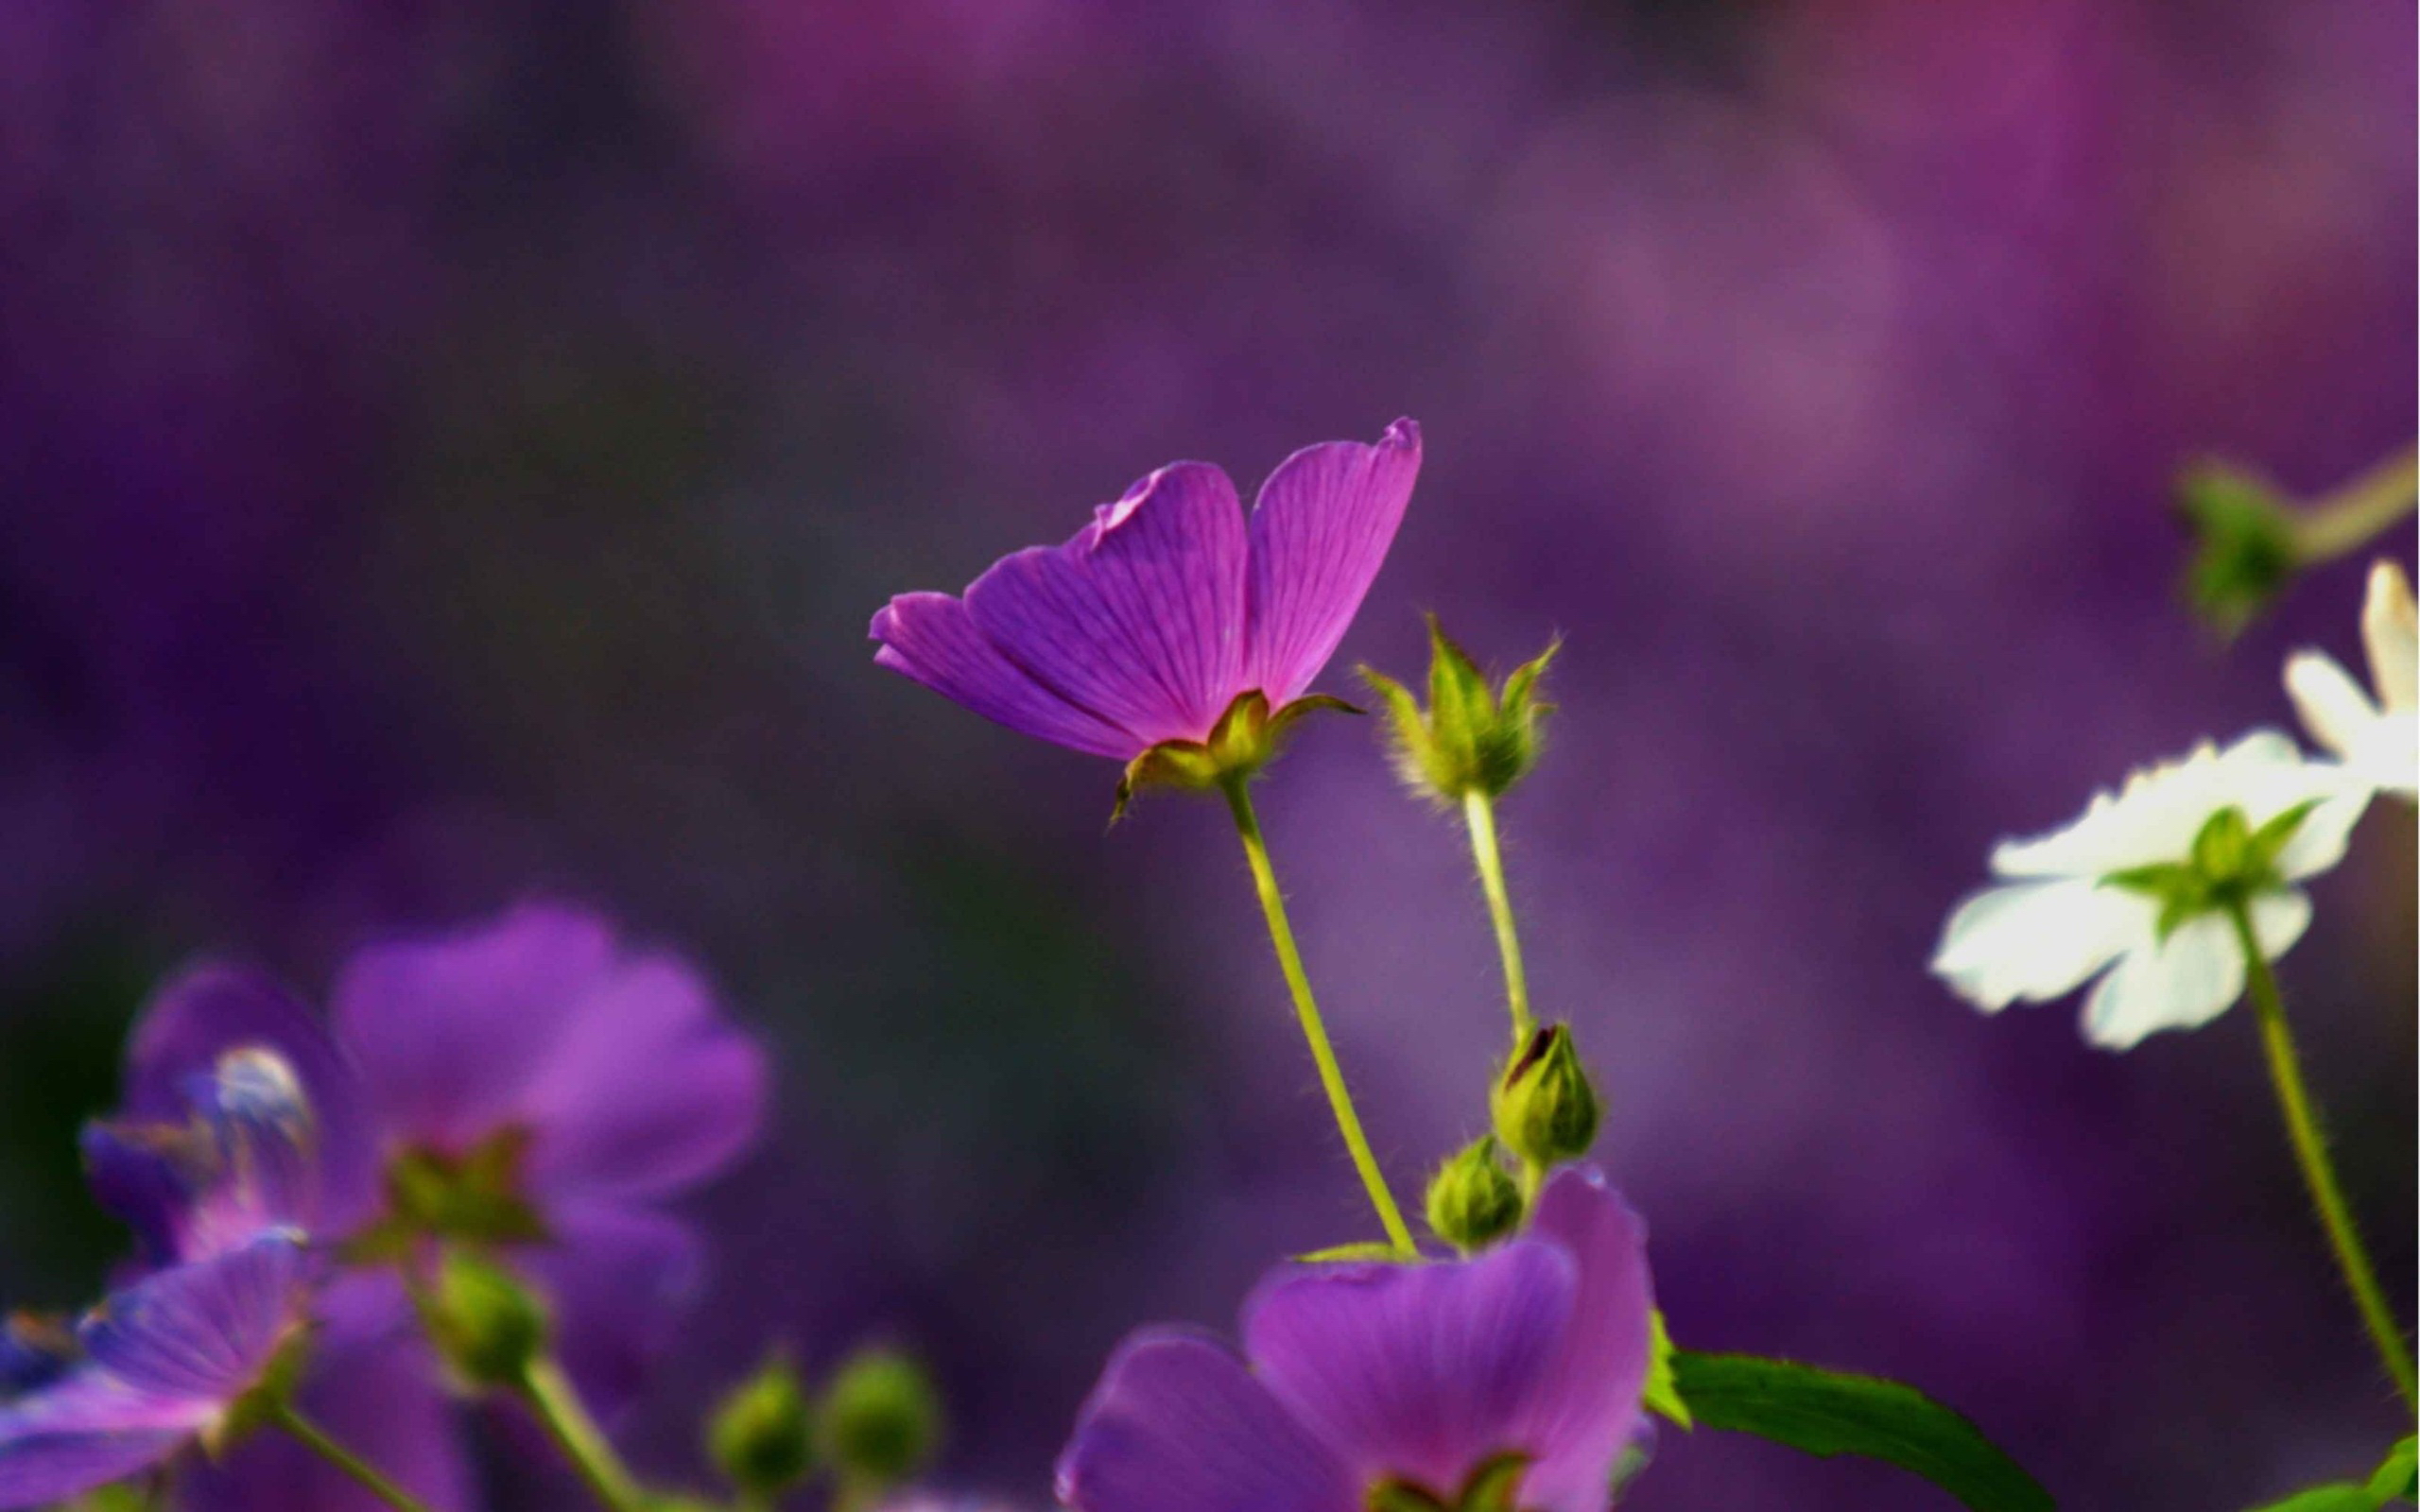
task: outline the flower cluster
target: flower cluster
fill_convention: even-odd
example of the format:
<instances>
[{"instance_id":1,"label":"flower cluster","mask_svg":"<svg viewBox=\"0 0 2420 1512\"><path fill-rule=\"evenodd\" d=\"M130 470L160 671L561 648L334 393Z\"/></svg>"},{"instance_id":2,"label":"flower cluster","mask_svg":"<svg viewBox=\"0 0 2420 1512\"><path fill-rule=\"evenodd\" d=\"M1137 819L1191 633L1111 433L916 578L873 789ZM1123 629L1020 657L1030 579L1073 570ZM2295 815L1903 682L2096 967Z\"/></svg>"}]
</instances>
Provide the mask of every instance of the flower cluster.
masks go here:
<instances>
[{"instance_id":1,"label":"flower cluster","mask_svg":"<svg viewBox=\"0 0 2420 1512\"><path fill-rule=\"evenodd\" d=\"M544 1299L569 1379L587 1400L610 1405L628 1397L696 1289L702 1254L696 1233L663 1204L729 1166L756 1136L768 1087L762 1051L725 1021L704 979L676 956L630 950L593 914L532 903L464 934L365 948L339 971L325 1022L276 984L251 971L205 966L164 988L132 1033L123 1119L91 1126L84 1144L95 1193L134 1228L139 1272L70 1335L81 1358L20 1341L0 1423L0 1506L35 1506L156 1465L172 1469L182 1505L198 1508L370 1507L389 1498L292 1438L245 1438L245 1430L292 1413L427 1508L466 1509L476 1502L453 1400L459 1382L419 1327L446 1255L487 1255Z\"/></svg>"}]
</instances>

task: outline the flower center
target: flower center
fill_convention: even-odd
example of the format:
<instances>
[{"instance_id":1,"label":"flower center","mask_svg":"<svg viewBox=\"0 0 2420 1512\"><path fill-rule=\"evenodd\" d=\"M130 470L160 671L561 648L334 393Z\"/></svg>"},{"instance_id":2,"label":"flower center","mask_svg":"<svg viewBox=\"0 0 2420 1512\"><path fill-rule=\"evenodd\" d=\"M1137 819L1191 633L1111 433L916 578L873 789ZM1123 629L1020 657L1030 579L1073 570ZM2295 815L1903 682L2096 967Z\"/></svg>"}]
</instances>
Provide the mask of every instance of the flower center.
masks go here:
<instances>
[{"instance_id":1,"label":"flower center","mask_svg":"<svg viewBox=\"0 0 2420 1512\"><path fill-rule=\"evenodd\" d=\"M1457 1494L1443 1497L1417 1482L1399 1478L1383 1479L1371 1487L1365 1501L1366 1512L1520 1512L1517 1498L1521 1482L1530 1463L1529 1456L1509 1451L1487 1458L1466 1478Z\"/></svg>"}]
</instances>

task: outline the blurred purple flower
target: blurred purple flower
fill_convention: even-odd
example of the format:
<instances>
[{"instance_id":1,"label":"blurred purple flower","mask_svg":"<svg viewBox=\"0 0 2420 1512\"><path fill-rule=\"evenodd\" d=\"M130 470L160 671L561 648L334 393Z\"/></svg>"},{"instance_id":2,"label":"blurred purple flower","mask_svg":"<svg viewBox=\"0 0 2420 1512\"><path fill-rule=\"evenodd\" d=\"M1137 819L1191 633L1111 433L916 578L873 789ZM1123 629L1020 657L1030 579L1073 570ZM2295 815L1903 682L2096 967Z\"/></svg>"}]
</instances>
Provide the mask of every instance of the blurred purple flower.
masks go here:
<instances>
[{"instance_id":1,"label":"blurred purple flower","mask_svg":"<svg viewBox=\"0 0 2420 1512\"><path fill-rule=\"evenodd\" d=\"M1059 1498L1081 1512L1361 1512L1383 1486L1452 1506L1481 1474L1512 1475L1518 1505L1541 1512L1603 1512L1616 1462L1643 1426L1640 1400L1650 1359L1651 1298L1643 1224L1593 1171L1570 1169L1549 1182L1526 1236L1460 1263L1283 1268L1265 1282L1243 1311L1244 1359L1188 1331L1151 1328L1133 1334L1111 1360L1058 1467Z\"/></svg>"},{"instance_id":2,"label":"blurred purple flower","mask_svg":"<svg viewBox=\"0 0 2420 1512\"><path fill-rule=\"evenodd\" d=\"M268 1051L238 1047L186 1081L189 1111L182 1122L130 1124L97 1129L86 1140L103 1194L133 1222L164 1266L114 1291L72 1332L12 1327L0 1366L0 1508L27 1507L64 1499L164 1462L188 1443L219 1434L242 1399L263 1382L279 1352L308 1322L321 1265L292 1218L308 1201L314 1136L311 1112L296 1076Z\"/></svg>"},{"instance_id":3,"label":"blurred purple flower","mask_svg":"<svg viewBox=\"0 0 2420 1512\"><path fill-rule=\"evenodd\" d=\"M1383 561L1409 499L1422 458L1418 425L1399 419L1374 445L1332 441L1295 452L1265 482L1247 528L1236 490L1222 470L1205 463L1177 462L1145 476L1060 548L1031 547L997 561L959 597L929 592L900 594L874 616L868 633L882 644L875 661L1007 727L1085 752L1129 761L1164 741L1203 742L1237 696L1259 690L1275 711L1300 697L1335 650Z\"/></svg>"},{"instance_id":4,"label":"blurred purple flower","mask_svg":"<svg viewBox=\"0 0 2420 1512\"><path fill-rule=\"evenodd\" d=\"M756 1136L768 1076L760 1049L721 1019L712 991L689 966L670 956L626 953L603 919L572 908L533 902L458 935L367 947L338 972L330 1032L271 981L216 967L191 973L164 993L135 1030L130 1055L129 1104L145 1108L200 1065L245 1054L289 1066L322 1118L317 1189L306 1211L328 1237L414 1231L491 1246L539 1283L550 1300L565 1366L589 1400L608 1410L629 1399L696 1288L701 1246L689 1226L654 1206L721 1170ZM439 1509L470 1504L470 1477L435 1357L414 1334L408 1304L392 1275L348 1275L328 1291L302 1405L334 1435ZM209 1507L368 1508L365 1493L289 1444L266 1440L193 1477L191 1500ZM142 1191L142 1165L132 1161L125 1188Z\"/></svg>"}]
</instances>

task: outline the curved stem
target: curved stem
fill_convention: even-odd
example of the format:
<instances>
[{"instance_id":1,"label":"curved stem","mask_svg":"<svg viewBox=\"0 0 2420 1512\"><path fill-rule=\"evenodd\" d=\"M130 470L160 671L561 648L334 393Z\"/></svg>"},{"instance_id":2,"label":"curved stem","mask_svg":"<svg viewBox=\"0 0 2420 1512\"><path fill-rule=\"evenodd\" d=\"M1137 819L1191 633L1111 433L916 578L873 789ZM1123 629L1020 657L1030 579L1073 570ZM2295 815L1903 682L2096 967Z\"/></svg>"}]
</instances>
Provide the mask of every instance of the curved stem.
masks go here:
<instances>
[{"instance_id":1,"label":"curved stem","mask_svg":"<svg viewBox=\"0 0 2420 1512\"><path fill-rule=\"evenodd\" d=\"M423 1504L391 1481L334 1440L289 1403L280 1402L270 1409L270 1420L315 1453L398 1512L428 1512Z\"/></svg>"},{"instance_id":2,"label":"curved stem","mask_svg":"<svg viewBox=\"0 0 2420 1512\"><path fill-rule=\"evenodd\" d=\"M2420 1405L2411 1354L2380 1287L2332 1167L2315 1108L2305 1084L2275 977L2257 942L2247 906L2239 901L2229 905L2229 915L2247 963L2249 988L2289 1137L2312 1200L2345 1280L2384 1365L2408 1406Z\"/></svg>"},{"instance_id":3,"label":"curved stem","mask_svg":"<svg viewBox=\"0 0 2420 1512\"><path fill-rule=\"evenodd\" d=\"M1515 1046L1525 1044L1537 1027L1530 1008L1525 968L1504 873L1491 797L1475 788L1464 795L1463 807L1477 868L1489 907L1500 957Z\"/></svg>"},{"instance_id":4,"label":"curved stem","mask_svg":"<svg viewBox=\"0 0 2420 1512\"><path fill-rule=\"evenodd\" d=\"M644 1512L648 1504L645 1493L577 1396L567 1378L550 1356L542 1355L529 1364L519 1384L519 1393L598 1501L614 1512Z\"/></svg>"},{"instance_id":5,"label":"curved stem","mask_svg":"<svg viewBox=\"0 0 2420 1512\"><path fill-rule=\"evenodd\" d=\"M1238 775L1221 782L1249 863L1277 957L1340 1134L1392 1245L1406 1259L1416 1254L1414 1243L1365 1137L1307 980L1245 779Z\"/></svg>"},{"instance_id":6,"label":"curved stem","mask_svg":"<svg viewBox=\"0 0 2420 1512\"><path fill-rule=\"evenodd\" d=\"M2294 524L2294 544L2305 564L2317 564L2355 552L2411 511L2420 493L2420 465L2412 449L2406 449L2307 507Z\"/></svg>"}]
</instances>

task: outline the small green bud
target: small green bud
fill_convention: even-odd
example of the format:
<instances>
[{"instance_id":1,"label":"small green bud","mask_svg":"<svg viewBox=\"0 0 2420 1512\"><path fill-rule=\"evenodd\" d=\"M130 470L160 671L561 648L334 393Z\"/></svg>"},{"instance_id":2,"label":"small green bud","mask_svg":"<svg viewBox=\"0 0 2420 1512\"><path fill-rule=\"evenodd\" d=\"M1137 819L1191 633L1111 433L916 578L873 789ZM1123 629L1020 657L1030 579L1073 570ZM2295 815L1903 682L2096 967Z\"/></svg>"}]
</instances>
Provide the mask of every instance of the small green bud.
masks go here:
<instances>
[{"instance_id":1,"label":"small green bud","mask_svg":"<svg viewBox=\"0 0 2420 1512\"><path fill-rule=\"evenodd\" d=\"M491 1387L511 1385L524 1380L529 1366L545 1347L548 1330L544 1311L531 1292L501 1265L458 1249L445 1254L435 1289L424 1304L428 1332L453 1367L471 1384Z\"/></svg>"},{"instance_id":2,"label":"small green bud","mask_svg":"<svg viewBox=\"0 0 2420 1512\"><path fill-rule=\"evenodd\" d=\"M1440 1238L1464 1251L1482 1247L1511 1233L1520 1223L1525 1206L1517 1184L1499 1160L1496 1140L1485 1135L1445 1161L1429 1183L1426 1196L1426 1213L1430 1229Z\"/></svg>"},{"instance_id":3,"label":"small green bud","mask_svg":"<svg viewBox=\"0 0 2420 1512\"><path fill-rule=\"evenodd\" d=\"M1566 1025L1560 1023L1537 1030L1512 1059L1495 1087L1492 1100L1496 1134L1506 1146L1530 1163L1545 1168L1583 1156L1592 1145L1599 1125L1601 1109Z\"/></svg>"},{"instance_id":4,"label":"small green bud","mask_svg":"<svg viewBox=\"0 0 2420 1512\"><path fill-rule=\"evenodd\" d=\"M1540 747L1540 720L1552 708L1538 696L1538 682L1559 648L1559 643L1514 671L1496 688L1432 616L1428 620L1432 651L1426 709L1401 684L1365 666L1360 674L1385 704L1390 742L1397 770L1408 784L1447 805L1457 804L1468 794L1500 797L1533 767Z\"/></svg>"},{"instance_id":5,"label":"small green bud","mask_svg":"<svg viewBox=\"0 0 2420 1512\"><path fill-rule=\"evenodd\" d=\"M2196 609L2221 632L2232 637L2259 614L2290 582L2302 563L2292 518L2278 491L2264 479L2223 463L2205 461L2192 466L2178 481L2177 507L2196 538L2197 548L2187 570L2187 593Z\"/></svg>"},{"instance_id":6,"label":"small green bud","mask_svg":"<svg viewBox=\"0 0 2420 1512\"><path fill-rule=\"evenodd\" d=\"M708 1445L713 1462L743 1497L771 1502L803 1481L813 1468L812 1427L808 1403L795 1371L786 1360L776 1356L727 1396L716 1411L709 1425Z\"/></svg>"},{"instance_id":7,"label":"small green bud","mask_svg":"<svg viewBox=\"0 0 2420 1512\"><path fill-rule=\"evenodd\" d=\"M825 1453L846 1480L860 1486L887 1487L910 1479L927 1464L937 1449L942 1425L938 1399L923 1367L912 1358L892 1350L868 1349L844 1362L826 1388L821 1412Z\"/></svg>"}]
</instances>

